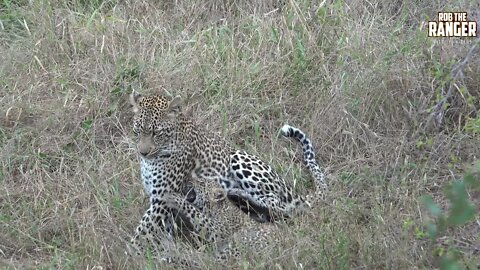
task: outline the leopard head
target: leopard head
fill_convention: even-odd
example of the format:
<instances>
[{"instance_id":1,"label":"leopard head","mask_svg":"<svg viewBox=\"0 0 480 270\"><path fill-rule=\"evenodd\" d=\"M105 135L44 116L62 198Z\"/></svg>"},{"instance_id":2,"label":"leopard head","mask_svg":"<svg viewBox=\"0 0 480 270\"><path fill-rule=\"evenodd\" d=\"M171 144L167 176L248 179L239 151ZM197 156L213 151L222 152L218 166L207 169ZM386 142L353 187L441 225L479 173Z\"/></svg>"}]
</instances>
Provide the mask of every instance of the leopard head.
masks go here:
<instances>
[{"instance_id":1,"label":"leopard head","mask_svg":"<svg viewBox=\"0 0 480 270\"><path fill-rule=\"evenodd\" d=\"M196 189L204 190L203 191L204 195L206 195L205 197L209 203L210 204L218 204L222 203L227 200L228 200L227 196L227 192L218 183L214 181L205 181L198 178L193 178L193 182Z\"/></svg>"},{"instance_id":2,"label":"leopard head","mask_svg":"<svg viewBox=\"0 0 480 270\"><path fill-rule=\"evenodd\" d=\"M133 107L134 116L133 121L133 130L138 138L138 143L137 147L140 155L145 158L154 158L169 146L169 143L175 139L176 117L180 110L181 99L178 95L171 100L161 95L142 96L142 95L134 91L130 97L130 101Z\"/></svg>"},{"instance_id":3,"label":"leopard head","mask_svg":"<svg viewBox=\"0 0 480 270\"><path fill-rule=\"evenodd\" d=\"M222 187L218 186L213 188L209 191L211 192L210 196L210 200L214 202L219 203L225 201L227 198L227 193Z\"/></svg>"}]
</instances>

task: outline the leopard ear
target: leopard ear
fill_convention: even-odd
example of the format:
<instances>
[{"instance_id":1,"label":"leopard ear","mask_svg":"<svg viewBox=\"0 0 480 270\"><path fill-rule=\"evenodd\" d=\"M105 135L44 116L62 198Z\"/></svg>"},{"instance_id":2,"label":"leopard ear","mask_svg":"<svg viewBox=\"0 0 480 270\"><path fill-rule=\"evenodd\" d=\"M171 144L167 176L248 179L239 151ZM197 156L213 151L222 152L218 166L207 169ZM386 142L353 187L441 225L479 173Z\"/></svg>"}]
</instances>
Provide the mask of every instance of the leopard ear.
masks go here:
<instances>
[{"instance_id":1,"label":"leopard ear","mask_svg":"<svg viewBox=\"0 0 480 270\"><path fill-rule=\"evenodd\" d=\"M134 113L138 113L140 109L139 102L143 99L142 95L134 90L132 90L132 93L130 95L130 103L131 103L133 107L133 111Z\"/></svg>"},{"instance_id":2,"label":"leopard ear","mask_svg":"<svg viewBox=\"0 0 480 270\"><path fill-rule=\"evenodd\" d=\"M180 96L178 95L177 94L169 103L169 110L170 112L175 114L180 112L181 110L182 100Z\"/></svg>"}]
</instances>

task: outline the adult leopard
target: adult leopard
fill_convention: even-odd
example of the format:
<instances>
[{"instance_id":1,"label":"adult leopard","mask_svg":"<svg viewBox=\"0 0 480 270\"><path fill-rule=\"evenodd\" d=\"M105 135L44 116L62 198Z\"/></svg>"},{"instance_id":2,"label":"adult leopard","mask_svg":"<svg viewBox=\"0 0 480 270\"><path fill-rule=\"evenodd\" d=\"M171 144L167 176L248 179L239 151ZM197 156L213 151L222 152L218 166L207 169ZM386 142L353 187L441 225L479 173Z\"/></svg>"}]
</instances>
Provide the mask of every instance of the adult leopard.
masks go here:
<instances>
[{"instance_id":1,"label":"adult leopard","mask_svg":"<svg viewBox=\"0 0 480 270\"><path fill-rule=\"evenodd\" d=\"M142 182L150 198L150 204L132 238L132 244L142 250L142 246L138 241L141 236L145 236L148 240L152 240L152 235L166 232L169 236L175 219L173 213L182 214L181 219L194 227L194 231L207 231L203 234L209 243L218 238L214 221L198 218L201 204L195 201L202 196L188 199L189 193L184 192L189 186L189 179L199 179L216 182L227 192L229 199L233 201L245 211L257 216L258 220L269 221L292 216L296 211L310 208L310 204L301 196L295 193L292 186L283 179L267 164L258 158L243 151L233 149L221 138L213 132L205 130L196 124L182 112L180 96L170 99L161 95L143 96L133 91L130 100L134 110L133 130L138 138L138 151L140 158ZM282 131L287 136L303 141L308 139L304 138L291 126ZM322 171L318 168L317 186L326 187ZM310 160L315 160L313 151L307 155ZM198 220L206 220L200 224Z\"/></svg>"},{"instance_id":2,"label":"adult leopard","mask_svg":"<svg viewBox=\"0 0 480 270\"><path fill-rule=\"evenodd\" d=\"M202 179L191 179L192 184L192 188L204 195L204 208L195 215L191 215L192 209L195 213L196 208L190 209L189 212L182 213L185 206L192 205L186 200L174 202L174 200L169 204L179 216L189 216L193 218L187 221L195 220L194 224L190 224L188 228L193 228L195 224L215 224L209 227L215 236L214 249L214 254L217 261L224 262L229 259L239 257L245 249L252 250L256 252L269 252L266 250L274 246L283 237L282 232L275 223L258 223L244 213L235 203L228 199L228 193L232 191L227 191L217 183L212 181L202 181ZM302 144L304 159L311 174L312 174L316 189L307 195L312 203L317 203L323 199L323 195L325 190L324 175L320 167L316 161L312 143L302 131L294 127L284 125L282 128L282 134L286 137L291 137L296 139ZM179 264L190 268L197 263L192 259L182 259L176 256L167 258L170 263ZM198 231L198 228L188 231L182 231L186 235L192 234L196 236L202 235L202 231ZM201 238L190 237L189 239L199 239Z\"/></svg>"}]
</instances>

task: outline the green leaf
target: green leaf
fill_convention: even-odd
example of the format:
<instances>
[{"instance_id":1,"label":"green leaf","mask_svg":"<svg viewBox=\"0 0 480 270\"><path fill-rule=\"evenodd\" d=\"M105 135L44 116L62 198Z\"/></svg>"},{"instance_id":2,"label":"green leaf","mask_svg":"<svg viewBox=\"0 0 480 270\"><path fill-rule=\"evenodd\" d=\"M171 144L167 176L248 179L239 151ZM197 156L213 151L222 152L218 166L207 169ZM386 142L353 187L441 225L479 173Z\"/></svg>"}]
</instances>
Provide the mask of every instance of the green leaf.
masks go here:
<instances>
[{"instance_id":1,"label":"green leaf","mask_svg":"<svg viewBox=\"0 0 480 270\"><path fill-rule=\"evenodd\" d=\"M473 174L471 173L468 174L464 176L464 181L467 185L471 185L475 182L475 178Z\"/></svg>"},{"instance_id":2,"label":"green leaf","mask_svg":"<svg viewBox=\"0 0 480 270\"><path fill-rule=\"evenodd\" d=\"M445 257L441 259L441 265L440 269L445 270L463 270L463 268L456 260Z\"/></svg>"},{"instance_id":3,"label":"green leaf","mask_svg":"<svg viewBox=\"0 0 480 270\"><path fill-rule=\"evenodd\" d=\"M434 202L432 197L428 195L424 195L421 199L426 208L433 216L438 217L442 214L442 211L440 207Z\"/></svg>"},{"instance_id":4,"label":"green leaf","mask_svg":"<svg viewBox=\"0 0 480 270\"><path fill-rule=\"evenodd\" d=\"M252 74L256 74L260 71L261 67L260 62L257 62L253 64L250 67L250 73Z\"/></svg>"},{"instance_id":5,"label":"green leaf","mask_svg":"<svg viewBox=\"0 0 480 270\"><path fill-rule=\"evenodd\" d=\"M476 162L471 171L467 173L464 177L464 182L467 188L478 191L480 191L480 162Z\"/></svg>"},{"instance_id":6,"label":"green leaf","mask_svg":"<svg viewBox=\"0 0 480 270\"><path fill-rule=\"evenodd\" d=\"M109 92L114 96L119 96L123 94L124 90L123 88L116 86L117 87L113 87L113 89Z\"/></svg>"},{"instance_id":7,"label":"green leaf","mask_svg":"<svg viewBox=\"0 0 480 270\"><path fill-rule=\"evenodd\" d=\"M93 125L93 119L86 119L81 125L81 127L85 130L89 130Z\"/></svg>"},{"instance_id":8,"label":"green leaf","mask_svg":"<svg viewBox=\"0 0 480 270\"><path fill-rule=\"evenodd\" d=\"M475 208L473 204L469 200L468 195L466 191L464 182L457 182L450 185L452 186L447 189L446 193L452 204L451 208L449 210L448 216L447 220L449 224L462 225L469 221L474 217L475 213Z\"/></svg>"},{"instance_id":9,"label":"green leaf","mask_svg":"<svg viewBox=\"0 0 480 270\"><path fill-rule=\"evenodd\" d=\"M403 230L407 230L412 226L413 222L413 220L409 218L405 219L407 220L404 220L402 227Z\"/></svg>"},{"instance_id":10,"label":"green leaf","mask_svg":"<svg viewBox=\"0 0 480 270\"><path fill-rule=\"evenodd\" d=\"M427 233L420 228L419 227L415 227L414 232L416 238L420 240L423 239L428 236ZM434 224L430 223L426 225L428 226L427 227L429 226L427 225L432 225L436 226ZM426 229L428 230L428 228Z\"/></svg>"},{"instance_id":11,"label":"green leaf","mask_svg":"<svg viewBox=\"0 0 480 270\"><path fill-rule=\"evenodd\" d=\"M427 233L430 239L432 239L432 240L436 238L438 234L438 229L436 224L432 223L427 223L426 226ZM418 233L416 231L416 235L418 239L423 239L419 237L418 238Z\"/></svg>"},{"instance_id":12,"label":"green leaf","mask_svg":"<svg viewBox=\"0 0 480 270\"><path fill-rule=\"evenodd\" d=\"M274 27L272 25L271 30L271 40L276 43L279 41L279 37L278 30Z\"/></svg>"},{"instance_id":13,"label":"green leaf","mask_svg":"<svg viewBox=\"0 0 480 270\"><path fill-rule=\"evenodd\" d=\"M440 264L440 269L445 270L460 270L465 269L459 261L461 258L461 254L458 250L454 249L451 249L446 252L448 253L443 256L442 256Z\"/></svg>"},{"instance_id":14,"label":"green leaf","mask_svg":"<svg viewBox=\"0 0 480 270\"><path fill-rule=\"evenodd\" d=\"M317 15L321 22L322 20L322 23L327 15L327 11L328 12L326 8L324 7L322 7L318 9L317 14Z\"/></svg>"}]
</instances>

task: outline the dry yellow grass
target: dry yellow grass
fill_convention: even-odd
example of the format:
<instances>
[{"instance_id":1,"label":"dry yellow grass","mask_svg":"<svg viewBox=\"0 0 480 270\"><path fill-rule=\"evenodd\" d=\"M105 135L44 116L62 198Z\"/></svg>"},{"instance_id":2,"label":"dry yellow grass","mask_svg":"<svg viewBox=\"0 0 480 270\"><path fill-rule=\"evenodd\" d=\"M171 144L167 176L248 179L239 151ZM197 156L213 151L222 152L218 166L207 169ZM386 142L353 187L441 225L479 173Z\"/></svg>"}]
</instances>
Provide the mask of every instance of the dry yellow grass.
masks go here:
<instances>
[{"instance_id":1,"label":"dry yellow grass","mask_svg":"<svg viewBox=\"0 0 480 270\"><path fill-rule=\"evenodd\" d=\"M187 98L195 118L210 129L221 132L228 140L271 163L303 193L311 186L302 166L297 145L278 139L278 129L286 122L306 130L315 143L319 161L330 173L331 191L325 204L318 207L313 218L301 218L283 228L285 237L268 252L258 254L253 251L231 268L254 269L421 269L438 267L437 253L440 247L457 247L462 263L475 267L479 260L480 244L478 214L476 221L452 231L440 243L427 240L424 224L427 218L419 198L423 194L430 194L443 205L442 186L461 177L465 169L480 155L479 128L473 125L480 107L480 61L477 53L464 68L464 78L455 82L457 86L446 110L444 127L436 129L427 122L430 111L440 98L453 64L462 59L474 42L457 43L426 38L425 22L434 19L439 10L467 10L471 19L480 19L480 5L475 1L379 1L245 1L85 1L2 1L0 7L0 268L109 269L159 268L161 264L147 258L131 258L125 254L128 240L147 204L139 176L127 96L132 86L144 94L165 90ZM199 254L203 268L222 268Z\"/></svg>"}]
</instances>

